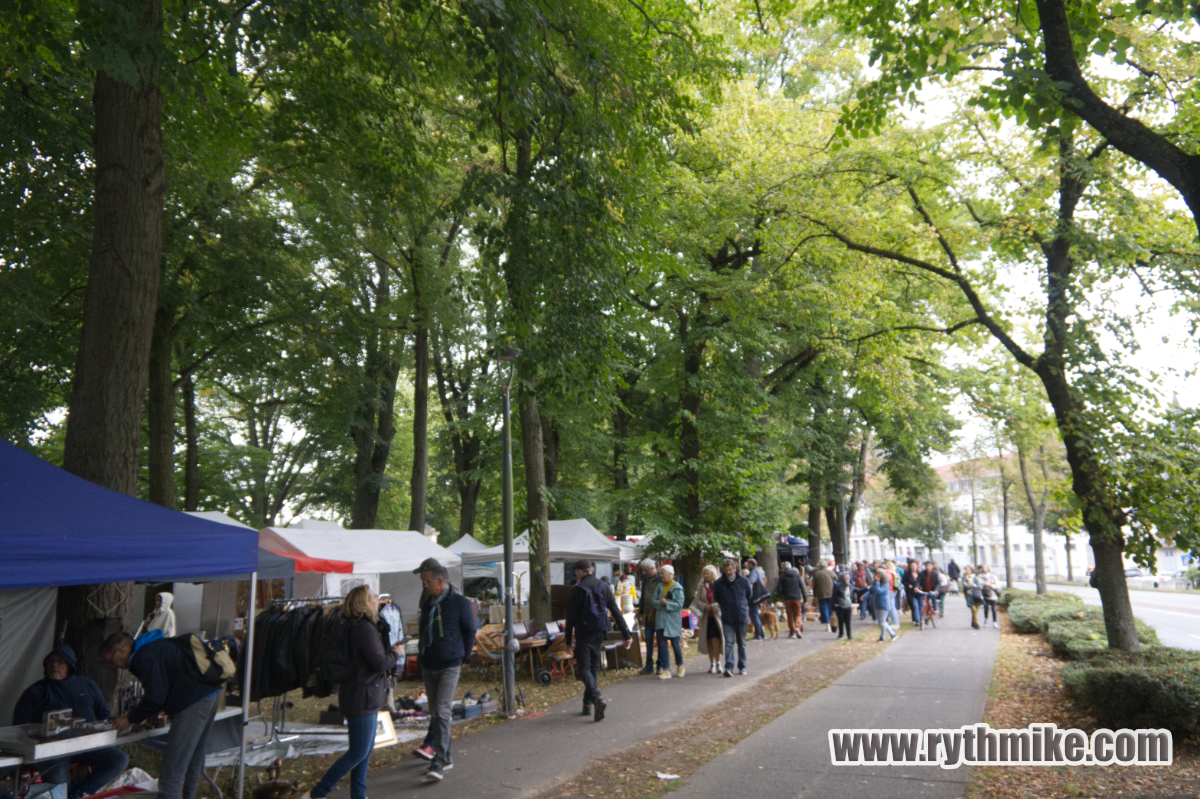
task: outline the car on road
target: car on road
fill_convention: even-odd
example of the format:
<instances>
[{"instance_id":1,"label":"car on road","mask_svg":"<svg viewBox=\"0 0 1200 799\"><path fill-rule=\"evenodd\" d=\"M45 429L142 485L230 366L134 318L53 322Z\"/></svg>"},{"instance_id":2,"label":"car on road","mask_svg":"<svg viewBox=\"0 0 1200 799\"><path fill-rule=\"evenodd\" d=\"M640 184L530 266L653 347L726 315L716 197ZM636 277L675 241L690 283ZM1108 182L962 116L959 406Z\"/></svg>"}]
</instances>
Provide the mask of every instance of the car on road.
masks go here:
<instances>
[{"instance_id":1,"label":"car on road","mask_svg":"<svg viewBox=\"0 0 1200 799\"><path fill-rule=\"evenodd\" d=\"M1142 570L1138 568L1126 568L1125 571L1125 575L1127 578L1134 577L1140 577L1144 576Z\"/></svg>"}]
</instances>

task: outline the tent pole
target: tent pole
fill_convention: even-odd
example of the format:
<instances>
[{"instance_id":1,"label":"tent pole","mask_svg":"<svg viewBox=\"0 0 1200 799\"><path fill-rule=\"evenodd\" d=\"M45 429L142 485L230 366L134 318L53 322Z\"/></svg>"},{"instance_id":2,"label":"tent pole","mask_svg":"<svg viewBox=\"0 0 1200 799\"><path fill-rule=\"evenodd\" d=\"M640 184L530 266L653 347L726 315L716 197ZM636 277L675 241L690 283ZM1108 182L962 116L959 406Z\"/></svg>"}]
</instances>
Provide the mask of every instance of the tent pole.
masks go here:
<instances>
[{"instance_id":1,"label":"tent pole","mask_svg":"<svg viewBox=\"0 0 1200 799\"><path fill-rule=\"evenodd\" d=\"M244 787L246 743L245 737L249 722L253 646L255 630L256 607L257 571L250 574L250 592L247 628L247 634L245 640L245 670L243 675L242 698L242 712L237 779L237 799L242 799Z\"/></svg>"}]
</instances>

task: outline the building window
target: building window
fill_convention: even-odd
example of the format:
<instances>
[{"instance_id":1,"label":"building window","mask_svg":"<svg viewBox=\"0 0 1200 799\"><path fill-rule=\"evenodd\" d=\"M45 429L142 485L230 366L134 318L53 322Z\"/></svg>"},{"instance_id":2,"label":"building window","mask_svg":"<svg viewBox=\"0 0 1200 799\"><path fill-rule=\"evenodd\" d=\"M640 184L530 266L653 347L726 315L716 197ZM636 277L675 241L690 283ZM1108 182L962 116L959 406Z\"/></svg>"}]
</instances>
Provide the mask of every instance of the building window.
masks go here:
<instances>
[{"instance_id":1,"label":"building window","mask_svg":"<svg viewBox=\"0 0 1200 799\"><path fill-rule=\"evenodd\" d=\"M1031 552L1035 551L1034 550L1034 545L1032 544L1026 544L1025 547L1026 547L1026 551Z\"/></svg>"}]
</instances>

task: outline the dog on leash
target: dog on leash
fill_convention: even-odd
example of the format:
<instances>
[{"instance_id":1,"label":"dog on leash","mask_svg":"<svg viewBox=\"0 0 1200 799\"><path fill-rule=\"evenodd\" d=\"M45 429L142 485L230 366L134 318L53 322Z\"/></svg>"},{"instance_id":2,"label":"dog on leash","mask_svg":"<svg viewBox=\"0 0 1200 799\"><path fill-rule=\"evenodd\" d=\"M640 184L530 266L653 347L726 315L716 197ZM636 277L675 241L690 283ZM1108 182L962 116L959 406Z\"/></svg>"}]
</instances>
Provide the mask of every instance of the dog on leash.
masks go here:
<instances>
[{"instance_id":1,"label":"dog on leash","mask_svg":"<svg viewBox=\"0 0 1200 799\"><path fill-rule=\"evenodd\" d=\"M768 637L772 640L778 640L779 636L779 611L774 607L765 603L760 607L759 616L764 632L764 636ZM747 638L751 638L755 635L755 631L752 619L747 626Z\"/></svg>"}]
</instances>

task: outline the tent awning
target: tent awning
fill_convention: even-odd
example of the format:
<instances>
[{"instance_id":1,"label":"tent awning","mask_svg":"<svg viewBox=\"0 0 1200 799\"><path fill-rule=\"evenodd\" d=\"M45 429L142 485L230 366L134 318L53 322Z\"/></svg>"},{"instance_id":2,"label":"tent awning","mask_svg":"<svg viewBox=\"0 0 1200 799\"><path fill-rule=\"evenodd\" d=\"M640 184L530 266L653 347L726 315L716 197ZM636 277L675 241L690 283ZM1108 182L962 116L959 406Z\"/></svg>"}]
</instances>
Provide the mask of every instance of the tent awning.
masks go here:
<instances>
[{"instance_id":1,"label":"tent awning","mask_svg":"<svg viewBox=\"0 0 1200 799\"><path fill-rule=\"evenodd\" d=\"M308 557L300 554L277 552L265 549L262 550L283 558L293 563L295 572L324 573L342 573L349 574L354 573L354 564L350 562Z\"/></svg>"},{"instance_id":2,"label":"tent awning","mask_svg":"<svg viewBox=\"0 0 1200 799\"><path fill-rule=\"evenodd\" d=\"M266 528L259 533L260 546L288 557L299 556L308 559L307 570L322 573L383 574L414 571L426 558L434 558L448 568L460 566L462 561L459 557L417 532L378 530L347 530L334 523L326 522L313 526L308 519L298 525L285 528ZM306 571L297 560L297 570ZM346 563L352 565L349 570L344 569Z\"/></svg>"},{"instance_id":3,"label":"tent awning","mask_svg":"<svg viewBox=\"0 0 1200 799\"><path fill-rule=\"evenodd\" d=\"M598 531L585 519L549 521L550 560L554 562L567 562L583 559L598 561L617 561L625 559L621 547ZM463 564L498 562L504 559L503 545L461 554ZM525 531L513 541L513 560L524 561L529 559L529 532Z\"/></svg>"},{"instance_id":4,"label":"tent awning","mask_svg":"<svg viewBox=\"0 0 1200 799\"><path fill-rule=\"evenodd\" d=\"M63 471L5 441L0 441L0 548L0 589L151 580L186 581L197 574L219 576L253 572L258 566L257 535L253 530L197 518L110 490Z\"/></svg>"}]
</instances>

